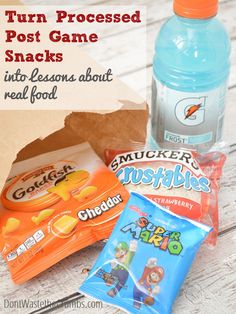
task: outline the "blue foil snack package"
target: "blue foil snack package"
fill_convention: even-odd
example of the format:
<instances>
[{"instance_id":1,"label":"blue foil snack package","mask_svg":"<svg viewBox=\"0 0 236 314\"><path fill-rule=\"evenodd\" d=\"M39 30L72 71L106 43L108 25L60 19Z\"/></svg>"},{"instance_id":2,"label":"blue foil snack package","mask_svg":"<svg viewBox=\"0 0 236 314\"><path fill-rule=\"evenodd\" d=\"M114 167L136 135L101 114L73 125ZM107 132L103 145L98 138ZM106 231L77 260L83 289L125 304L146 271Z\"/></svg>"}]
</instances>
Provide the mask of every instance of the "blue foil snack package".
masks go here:
<instances>
[{"instance_id":1,"label":"blue foil snack package","mask_svg":"<svg viewBox=\"0 0 236 314\"><path fill-rule=\"evenodd\" d=\"M142 195L137 193L131 192L131 196L114 229L109 239L79 291L84 294L93 297L131 313L147 313L164 314L171 313L172 306L183 282L190 268L196 254L201 244L211 230L211 228L198 222L177 215L164 208Z\"/></svg>"}]
</instances>

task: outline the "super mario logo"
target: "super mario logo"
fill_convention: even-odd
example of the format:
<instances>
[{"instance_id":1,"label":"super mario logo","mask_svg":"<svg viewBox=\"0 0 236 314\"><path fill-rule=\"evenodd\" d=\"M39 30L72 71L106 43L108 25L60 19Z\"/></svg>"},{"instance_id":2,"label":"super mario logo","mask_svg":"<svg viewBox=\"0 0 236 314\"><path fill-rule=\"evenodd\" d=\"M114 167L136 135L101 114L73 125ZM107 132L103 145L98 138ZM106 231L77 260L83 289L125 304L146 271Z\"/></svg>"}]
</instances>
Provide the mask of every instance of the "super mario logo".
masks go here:
<instances>
[{"instance_id":1,"label":"super mario logo","mask_svg":"<svg viewBox=\"0 0 236 314\"><path fill-rule=\"evenodd\" d=\"M129 223L120 230L125 233L131 232L133 238L141 241L145 243L155 245L153 246L161 250L166 251L173 255L178 255L182 252L183 248L182 244L180 240L181 233L179 232L166 230L164 227L155 225L151 222L145 217L140 217L137 221Z\"/></svg>"}]
</instances>

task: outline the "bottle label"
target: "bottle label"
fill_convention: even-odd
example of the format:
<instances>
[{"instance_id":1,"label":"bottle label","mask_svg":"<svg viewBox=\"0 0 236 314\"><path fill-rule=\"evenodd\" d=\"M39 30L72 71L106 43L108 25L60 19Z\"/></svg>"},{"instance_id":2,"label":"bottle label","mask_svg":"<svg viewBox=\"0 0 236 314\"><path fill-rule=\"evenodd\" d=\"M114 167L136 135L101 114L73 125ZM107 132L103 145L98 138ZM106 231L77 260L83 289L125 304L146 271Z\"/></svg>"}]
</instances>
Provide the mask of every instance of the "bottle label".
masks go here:
<instances>
[{"instance_id":1,"label":"bottle label","mask_svg":"<svg viewBox=\"0 0 236 314\"><path fill-rule=\"evenodd\" d=\"M196 145L210 143L214 144L214 143L222 139L222 133L225 104L225 98L227 87L227 82L212 90L203 92L192 93L173 90L164 85L159 80L153 79L153 101L152 114L158 116L153 118L153 123L157 124L156 128L157 132L162 134L156 134L158 141L186 144L189 145Z\"/></svg>"}]
</instances>

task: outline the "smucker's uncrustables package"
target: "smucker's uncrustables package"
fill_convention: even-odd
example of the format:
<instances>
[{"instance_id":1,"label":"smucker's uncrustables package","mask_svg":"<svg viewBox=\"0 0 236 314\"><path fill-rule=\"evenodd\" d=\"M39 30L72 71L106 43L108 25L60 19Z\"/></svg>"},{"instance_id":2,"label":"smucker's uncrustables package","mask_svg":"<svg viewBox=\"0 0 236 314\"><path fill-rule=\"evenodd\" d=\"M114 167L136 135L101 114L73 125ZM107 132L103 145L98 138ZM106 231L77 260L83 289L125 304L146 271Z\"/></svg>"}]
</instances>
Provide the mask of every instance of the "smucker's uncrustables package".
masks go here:
<instances>
[{"instance_id":1,"label":"smucker's uncrustables package","mask_svg":"<svg viewBox=\"0 0 236 314\"><path fill-rule=\"evenodd\" d=\"M125 310L130 313L145 314L167 314L171 313L172 305L189 270L196 254L200 246L204 239L208 234L211 228L207 226L184 217L180 217L147 198L139 194L132 192L129 200L114 229L107 243L90 272L87 278L80 288L79 291L86 295L96 298Z\"/></svg>"},{"instance_id":2,"label":"smucker's uncrustables package","mask_svg":"<svg viewBox=\"0 0 236 314\"><path fill-rule=\"evenodd\" d=\"M200 155L194 152L183 150L141 150L125 152L116 151L114 149L105 151L105 156L110 169L115 173L122 184L130 191L136 191L146 196L161 205L169 209L175 213L207 224L214 228L208 238L208 243L214 245L218 234L218 203L219 179L222 173L222 169L225 159L225 154L218 152L211 152L204 155Z\"/></svg>"},{"instance_id":3,"label":"smucker's uncrustables package","mask_svg":"<svg viewBox=\"0 0 236 314\"><path fill-rule=\"evenodd\" d=\"M1 195L0 222L0 249L3 257L6 261L10 270L14 283L23 283L67 256L99 240L108 238L115 224L129 197L129 194L116 177L104 164L87 143L82 144L48 153L23 161L14 164L6 184Z\"/></svg>"}]
</instances>

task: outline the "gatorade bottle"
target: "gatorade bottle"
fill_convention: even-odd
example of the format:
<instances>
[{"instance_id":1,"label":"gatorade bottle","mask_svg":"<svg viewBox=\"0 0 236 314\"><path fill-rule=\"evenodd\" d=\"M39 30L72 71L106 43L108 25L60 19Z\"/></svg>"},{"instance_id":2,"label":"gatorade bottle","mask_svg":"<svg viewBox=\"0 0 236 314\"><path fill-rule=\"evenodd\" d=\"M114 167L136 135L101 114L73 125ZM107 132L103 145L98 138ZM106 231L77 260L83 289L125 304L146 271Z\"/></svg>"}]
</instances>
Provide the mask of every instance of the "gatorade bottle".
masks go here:
<instances>
[{"instance_id":1,"label":"gatorade bottle","mask_svg":"<svg viewBox=\"0 0 236 314\"><path fill-rule=\"evenodd\" d=\"M171 17L162 27L156 40L153 67L152 106L152 134L155 140L164 147L184 147L195 148L199 150L207 150L217 142L221 140L225 106L225 99L230 66L230 39L222 23L215 17L218 10L218 0L174 0L174 8L175 16Z\"/></svg>"}]
</instances>

